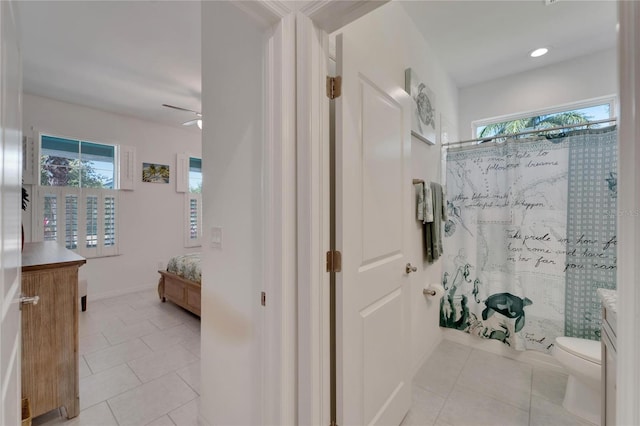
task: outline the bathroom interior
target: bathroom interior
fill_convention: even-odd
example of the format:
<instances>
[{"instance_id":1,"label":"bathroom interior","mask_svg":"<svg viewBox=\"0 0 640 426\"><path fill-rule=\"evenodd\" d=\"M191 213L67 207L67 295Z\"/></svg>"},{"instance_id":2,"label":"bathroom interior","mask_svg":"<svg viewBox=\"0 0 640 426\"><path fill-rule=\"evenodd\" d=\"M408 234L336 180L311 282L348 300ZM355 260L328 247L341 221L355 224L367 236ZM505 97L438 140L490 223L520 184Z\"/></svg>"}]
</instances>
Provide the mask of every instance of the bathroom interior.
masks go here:
<instances>
[{"instance_id":1,"label":"bathroom interior","mask_svg":"<svg viewBox=\"0 0 640 426\"><path fill-rule=\"evenodd\" d=\"M410 68L425 86L431 107L432 134L412 137L411 161L415 195L412 206L416 213L425 187L436 181L445 188L446 204L441 241L444 249L440 259L426 259L425 224L412 213L411 242L414 258L423 258L412 275L412 331L413 403L403 425L615 424L616 215L617 185L617 98L616 5L612 2L534 2L405 2L389 4L338 31L347 37L377 46L378 55L389 58L389 71L404 78L401 68ZM528 54L539 47L548 47L548 53L538 58ZM520 134L506 138L492 137L510 132ZM425 42L414 42L417 33Z\"/></svg>"},{"instance_id":2,"label":"bathroom interior","mask_svg":"<svg viewBox=\"0 0 640 426\"><path fill-rule=\"evenodd\" d=\"M411 299L410 367L413 374L412 405L402 425L615 425L616 296L618 143L615 122L619 112L616 39L616 2L609 1L536 0L532 1L392 1L336 31L373 49L369 59L394 78L397 86L405 88L408 68L418 77L431 104L431 131L411 138L411 172L413 180L407 248L416 271L409 274ZM418 201L431 181L444 187L441 240L443 251L438 258L426 256L424 215L418 220ZM502 135L502 123L520 122L519 136L495 138L487 129ZM209 361L209 369L225 379L224 372L235 369ZM240 387L215 377L230 395ZM534 58L528 55L541 46L549 49L546 55ZM203 348L203 360L213 353L213 344ZM221 156L210 163L222 165L225 158ZM204 325L203 338L213 338ZM542 133L537 126L556 128ZM559 123L556 114L570 121Z\"/></svg>"}]
</instances>

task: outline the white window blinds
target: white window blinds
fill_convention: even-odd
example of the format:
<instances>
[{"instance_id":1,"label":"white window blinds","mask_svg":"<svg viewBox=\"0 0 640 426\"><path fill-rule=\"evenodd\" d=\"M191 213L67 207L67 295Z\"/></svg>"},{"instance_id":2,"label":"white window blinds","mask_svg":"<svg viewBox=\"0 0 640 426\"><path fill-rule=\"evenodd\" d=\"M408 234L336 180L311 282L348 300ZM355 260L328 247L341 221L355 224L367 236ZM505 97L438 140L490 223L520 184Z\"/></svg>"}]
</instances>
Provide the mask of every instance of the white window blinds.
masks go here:
<instances>
[{"instance_id":1,"label":"white window blinds","mask_svg":"<svg viewBox=\"0 0 640 426\"><path fill-rule=\"evenodd\" d=\"M38 190L38 218L35 229L38 234L43 236L44 241L55 241L85 257L97 257L114 255L118 254L117 223L116 215L118 198L116 191L107 189L84 189L68 187L50 187L40 186Z\"/></svg>"}]
</instances>

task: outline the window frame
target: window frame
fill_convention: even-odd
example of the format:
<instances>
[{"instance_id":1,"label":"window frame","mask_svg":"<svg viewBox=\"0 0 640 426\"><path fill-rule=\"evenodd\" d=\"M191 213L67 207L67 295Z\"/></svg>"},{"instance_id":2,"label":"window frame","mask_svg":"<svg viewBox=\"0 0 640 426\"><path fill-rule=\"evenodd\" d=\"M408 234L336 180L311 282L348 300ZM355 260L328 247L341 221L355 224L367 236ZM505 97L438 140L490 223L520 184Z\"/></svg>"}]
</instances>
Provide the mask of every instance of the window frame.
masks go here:
<instances>
[{"instance_id":1,"label":"window frame","mask_svg":"<svg viewBox=\"0 0 640 426\"><path fill-rule=\"evenodd\" d=\"M35 169L36 173L36 184L39 186L50 186L48 185L43 185L40 178L41 168L42 146L42 137L48 137L60 139L66 139L71 141L83 142L92 144L109 146L114 148L113 167L114 171L113 182L113 188L98 188L80 187L78 188L95 189L105 189L117 191L119 187L120 164L119 157L120 146L117 144L98 142L82 138L63 136L45 132L39 132L37 142L37 155L35 159L36 165Z\"/></svg>"},{"instance_id":2,"label":"window frame","mask_svg":"<svg viewBox=\"0 0 640 426\"><path fill-rule=\"evenodd\" d=\"M555 114L574 110L602 105L609 104L609 118L616 117L617 95L608 95L606 96L592 98L580 101L567 103L536 110L531 110L517 113L498 116L472 121L471 126L472 138L478 138L477 133L478 128L488 125L538 116L551 114Z\"/></svg>"},{"instance_id":3,"label":"window frame","mask_svg":"<svg viewBox=\"0 0 640 426\"><path fill-rule=\"evenodd\" d=\"M44 241L44 196L48 193L57 195L56 216L56 241L66 247L66 227L65 202L67 194L77 196L77 247L71 250L87 258L95 258L119 255L120 225L119 187L120 183L120 144L99 142L82 138L65 136L48 132L33 132L38 135L34 143L38 145L34 147L35 155L33 159L35 197L33 197L32 221L34 230L34 240ZM41 170L42 140L43 136L102 145L112 146L114 150L113 164L114 170L113 188L100 188L42 185L40 177ZM86 212L87 200L90 197L98 197L97 220L97 247L87 247ZM114 205L114 225L115 229L113 233L115 244L105 245L105 220L106 200L112 198Z\"/></svg>"},{"instance_id":4,"label":"window frame","mask_svg":"<svg viewBox=\"0 0 640 426\"><path fill-rule=\"evenodd\" d=\"M184 156L187 160L182 162L186 170L183 171L179 170L178 173L183 173L185 176L186 189L184 197L185 201L184 208L184 248L198 247L202 247L202 237L203 233L202 224L202 193L191 192L190 181L189 177L191 158L202 161L202 158L185 152ZM197 238L191 238L191 203L196 201L197 207L197 215L196 219L197 223ZM181 164L179 160L178 164Z\"/></svg>"}]
</instances>

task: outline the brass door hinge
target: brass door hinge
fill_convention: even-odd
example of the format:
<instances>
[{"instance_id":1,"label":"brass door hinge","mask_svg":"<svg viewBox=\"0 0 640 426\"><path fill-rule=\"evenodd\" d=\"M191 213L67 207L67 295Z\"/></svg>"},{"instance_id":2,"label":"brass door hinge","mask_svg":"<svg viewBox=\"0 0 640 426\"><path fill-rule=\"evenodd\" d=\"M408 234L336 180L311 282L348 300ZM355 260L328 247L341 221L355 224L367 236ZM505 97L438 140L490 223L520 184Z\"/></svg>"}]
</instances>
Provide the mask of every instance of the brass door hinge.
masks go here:
<instances>
[{"instance_id":1,"label":"brass door hinge","mask_svg":"<svg viewBox=\"0 0 640 426\"><path fill-rule=\"evenodd\" d=\"M266 306L266 292L261 292L261 304L262 306Z\"/></svg>"},{"instance_id":2,"label":"brass door hinge","mask_svg":"<svg viewBox=\"0 0 640 426\"><path fill-rule=\"evenodd\" d=\"M328 251L326 254L326 272L341 272L341 252L337 251Z\"/></svg>"},{"instance_id":3,"label":"brass door hinge","mask_svg":"<svg viewBox=\"0 0 640 426\"><path fill-rule=\"evenodd\" d=\"M326 79L326 85L327 97L332 100L337 98L337 97L341 96L341 76L337 76L333 77L327 76Z\"/></svg>"}]
</instances>

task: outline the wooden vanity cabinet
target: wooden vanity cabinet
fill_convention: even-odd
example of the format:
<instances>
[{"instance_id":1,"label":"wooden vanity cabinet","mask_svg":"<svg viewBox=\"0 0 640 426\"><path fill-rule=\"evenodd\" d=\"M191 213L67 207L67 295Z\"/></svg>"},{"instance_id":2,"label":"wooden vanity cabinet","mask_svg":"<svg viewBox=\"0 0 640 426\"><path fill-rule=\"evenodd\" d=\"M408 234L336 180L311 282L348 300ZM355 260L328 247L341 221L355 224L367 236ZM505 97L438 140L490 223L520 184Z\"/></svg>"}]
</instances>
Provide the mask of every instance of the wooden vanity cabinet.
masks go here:
<instances>
[{"instance_id":1,"label":"wooden vanity cabinet","mask_svg":"<svg viewBox=\"0 0 640 426\"><path fill-rule=\"evenodd\" d=\"M22 259L22 294L27 297L39 296L38 304L22 304L22 363L21 368L23 397L29 398L33 417L64 406L68 419L79 415L78 325L78 268L87 262L84 258L54 242L25 243Z\"/></svg>"}]
</instances>

